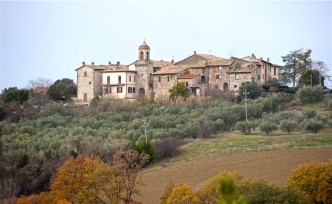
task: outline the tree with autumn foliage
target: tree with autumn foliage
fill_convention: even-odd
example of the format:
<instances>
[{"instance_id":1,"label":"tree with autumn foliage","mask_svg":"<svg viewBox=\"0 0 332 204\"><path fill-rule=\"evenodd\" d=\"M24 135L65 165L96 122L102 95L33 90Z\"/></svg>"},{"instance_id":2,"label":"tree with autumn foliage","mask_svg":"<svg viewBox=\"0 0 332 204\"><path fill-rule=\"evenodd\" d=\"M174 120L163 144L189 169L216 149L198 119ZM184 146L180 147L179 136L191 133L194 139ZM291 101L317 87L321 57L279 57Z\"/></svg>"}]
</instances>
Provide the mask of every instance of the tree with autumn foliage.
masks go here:
<instances>
[{"instance_id":1,"label":"tree with autumn foliage","mask_svg":"<svg viewBox=\"0 0 332 204\"><path fill-rule=\"evenodd\" d=\"M40 204L59 203L101 203L116 204L121 202L121 194L123 190L123 185L121 181L121 178L116 176L115 171L113 167L103 162L99 157L91 156L79 156L75 158L70 158L64 162L64 163L57 171L51 182L51 191L27 197L22 197L18 199L17 203L24 204L33 201Z\"/></svg>"},{"instance_id":2,"label":"tree with autumn foliage","mask_svg":"<svg viewBox=\"0 0 332 204\"><path fill-rule=\"evenodd\" d=\"M124 203L128 204L134 201L132 200L133 195L137 194L139 192L138 191L137 187L141 185L141 178L138 174L141 169L149 160L149 155L148 155L144 153L138 153L137 151L129 149L130 150L123 151L125 150L120 150L116 152L113 158L113 164L116 174L116 176L120 177L123 183L124 187L124 194L122 200L123 198Z\"/></svg>"},{"instance_id":3,"label":"tree with autumn foliage","mask_svg":"<svg viewBox=\"0 0 332 204\"><path fill-rule=\"evenodd\" d=\"M197 193L193 190L191 186L186 185L183 185L173 188L169 196L166 201L167 204L187 204L201 203L201 201Z\"/></svg>"},{"instance_id":4,"label":"tree with autumn foliage","mask_svg":"<svg viewBox=\"0 0 332 204\"><path fill-rule=\"evenodd\" d=\"M332 159L327 162L319 162L315 161L299 165L298 167L294 169L294 170L289 177L289 184L299 191L305 194L311 203L321 203L328 204L332 203Z\"/></svg>"}]
</instances>

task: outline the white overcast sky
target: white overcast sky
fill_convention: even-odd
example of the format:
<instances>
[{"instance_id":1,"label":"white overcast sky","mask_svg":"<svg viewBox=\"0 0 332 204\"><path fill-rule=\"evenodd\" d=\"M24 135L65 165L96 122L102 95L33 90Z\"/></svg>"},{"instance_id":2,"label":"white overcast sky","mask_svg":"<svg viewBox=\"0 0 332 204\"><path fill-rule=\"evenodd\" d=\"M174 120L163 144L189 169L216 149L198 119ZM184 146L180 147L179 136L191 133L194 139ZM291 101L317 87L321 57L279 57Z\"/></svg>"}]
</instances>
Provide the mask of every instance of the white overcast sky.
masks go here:
<instances>
[{"instance_id":1,"label":"white overcast sky","mask_svg":"<svg viewBox=\"0 0 332 204\"><path fill-rule=\"evenodd\" d=\"M99 2L85 1L60 2L38 1L34 2L24 1L0 1L1 25L0 36L1 40L0 61L0 91L8 87L14 87L25 88L29 80L41 77L49 78L53 81L63 78L72 78L76 83L76 74L75 69L81 66L82 60L87 63L106 64L110 61L114 62L119 61L123 64L128 64L136 60L138 56L138 47L144 39L151 48L151 58L157 60L180 60L191 55L195 51L227 58L231 55L242 57L255 53L258 57L269 58L274 63L283 65L281 57L296 49L312 49L312 59L324 61L332 70L332 1L282 1L276 2L264 1L179 1L103 1Z\"/></svg>"}]
</instances>

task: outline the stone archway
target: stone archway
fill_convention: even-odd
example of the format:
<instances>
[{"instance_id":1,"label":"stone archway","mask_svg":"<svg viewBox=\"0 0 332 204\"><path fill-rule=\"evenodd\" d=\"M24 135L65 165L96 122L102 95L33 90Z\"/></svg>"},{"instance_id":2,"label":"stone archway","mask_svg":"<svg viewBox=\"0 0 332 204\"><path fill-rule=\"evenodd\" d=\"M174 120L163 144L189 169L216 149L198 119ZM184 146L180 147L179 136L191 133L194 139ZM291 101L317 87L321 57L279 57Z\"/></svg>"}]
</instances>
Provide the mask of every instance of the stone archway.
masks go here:
<instances>
[{"instance_id":1,"label":"stone archway","mask_svg":"<svg viewBox=\"0 0 332 204\"><path fill-rule=\"evenodd\" d=\"M228 89L228 83L224 83L223 86L223 91L227 91Z\"/></svg>"},{"instance_id":2,"label":"stone archway","mask_svg":"<svg viewBox=\"0 0 332 204\"><path fill-rule=\"evenodd\" d=\"M141 98L145 96L145 90L142 88L140 88L139 91L139 98Z\"/></svg>"}]
</instances>

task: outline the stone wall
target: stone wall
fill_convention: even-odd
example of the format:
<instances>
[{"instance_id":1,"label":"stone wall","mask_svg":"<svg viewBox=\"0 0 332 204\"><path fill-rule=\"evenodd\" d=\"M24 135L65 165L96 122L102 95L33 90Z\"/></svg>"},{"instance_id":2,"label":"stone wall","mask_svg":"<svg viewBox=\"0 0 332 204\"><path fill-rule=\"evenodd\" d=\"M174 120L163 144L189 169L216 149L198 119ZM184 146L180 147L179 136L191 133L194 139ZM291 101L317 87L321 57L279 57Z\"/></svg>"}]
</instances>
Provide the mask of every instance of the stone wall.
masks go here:
<instances>
[{"instance_id":1,"label":"stone wall","mask_svg":"<svg viewBox=\"0 0 332 204\"><path fill-rule=\"evenodd\" d=\"M227 83L227 86L229 90L230 81L230 77L228 73L229 69L227 66L215 66L213 67L209 67L209 76L210 74L209 87L211 89L216 89L220 90L225 91L224 88L224 84ZM218 75L221 77L217 78L217 76Z\"/></svg>"},{"instance_id":2,"label":"stone wall","mask_svg":"<svg viewBox=\"0 0 332 204\"><path fill-rule=\"evenodd\" d=\"M152 75L153 71L153 67L152 63L148 63L148 62L144 64L136 64L135 67L137 72L136 79L136 84L137 90L144 89L145 93L145 96L150 96L153 90L153 80Z\"/></svg>"},{"instance_id":3,"label":"stone wall","mask_svg":"<svg viewBox=\"0 0 332 204\"><path fill-rule=\"evenodd\" d=\"M170 92L169 94L169 89L171 88L178 83L177 81L177 77L184 75L186 72L187 71L183 71L176 74L160 75L153 75L153 80L154 96L155 100L165 101L169 100Z\"/></svg>"},{"instance_id":4,"label":"stone wall","mask_svg":"<svg viewBox=\"0 0 332 204\"><path fill-rule=\"evenodd\" d=\"M229 73L230 79L230 90L234 91L238 91L240 86L241 86L242 83L248 82L252 82L252 73L231 73L230 75Z\"/></svg>"},{"instance_id":5,"label":"stone wall","mask_svg":"<svg viewBox=\"0 0 332 204\"><path fill-rule=\"evenodd\" d=\"M98 82L99 78L99 75L101 75L100 70L99 73L96 75L98 76L95 80L96 71L91 68L84 66L86 67L79 68L77 71L77 98L79 103L88 103L95 97L95 93L94 90L97 89L98 89L98 84L99 83L99 87L101 87L101 78L99 82ZM86 102L82 101L84 100L84 94L88 95L87 96L87 100ZM86 74L86 75L84 74L85 72Z\"/></svg>"}]
</instances>

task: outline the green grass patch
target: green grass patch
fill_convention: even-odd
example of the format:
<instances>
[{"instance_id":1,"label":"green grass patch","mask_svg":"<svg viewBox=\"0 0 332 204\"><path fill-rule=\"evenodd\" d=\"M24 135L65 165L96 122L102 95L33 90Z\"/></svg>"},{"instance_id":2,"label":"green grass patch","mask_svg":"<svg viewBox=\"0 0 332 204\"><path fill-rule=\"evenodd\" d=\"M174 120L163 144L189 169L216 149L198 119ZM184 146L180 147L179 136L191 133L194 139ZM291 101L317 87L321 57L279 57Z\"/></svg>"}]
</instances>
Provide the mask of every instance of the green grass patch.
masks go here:
<instances>
[{"instance_id":1,"label":"green grass patch","mask_svg":"<svg viewBox=\"0 0 332 204\"><path fill-rule=\"evenodd\" d=\"M267 136L262 133L255 133L252 135L243 135L239 133L230 133L225 135L221 135L215 138L207 139L198 139L186 145L181 148L181 153L178 155L155 164L154 166L164 166L196 158L214 155L219 155L243 152L265 151L295 148L309 148L332 147L332 128L329 128L315 134L303 132L294 132L289 135L282 133L276 133Z\"/></svg>"}]
</instances>

